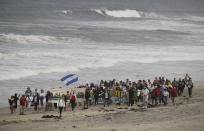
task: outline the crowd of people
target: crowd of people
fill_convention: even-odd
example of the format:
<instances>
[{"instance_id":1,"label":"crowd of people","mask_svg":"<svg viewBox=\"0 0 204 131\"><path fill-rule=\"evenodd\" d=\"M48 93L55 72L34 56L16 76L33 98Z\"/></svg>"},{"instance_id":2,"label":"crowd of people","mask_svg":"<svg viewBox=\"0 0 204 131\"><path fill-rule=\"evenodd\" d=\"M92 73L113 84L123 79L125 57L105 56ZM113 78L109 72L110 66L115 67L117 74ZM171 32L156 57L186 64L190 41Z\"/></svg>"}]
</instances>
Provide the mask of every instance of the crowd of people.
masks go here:
<instances>
[{"instance_id":1,"label":"crowd of people","mask_svg":"<svg viewBox=\"0 0 204 131\"><path fill-rule=\"evenodd\" d=\"M103 101L104 105L105 106L109 106L109 104L114 102L118 104L125 103L131 106L136 103L136 106L138 102L143 102L143 108L147 108L147 104L150 104L155 106L162 103L167 106L168 102L168 98L172 98L171 99L174 104L176 96L180 96L183 94L184 88L188 88L189 97L192 97L192 93L193 83L191 78L187 73L184 79L179 78L177 81L175 77L173 81L167 80L169 79L164 79L164 77L155 78L153 82L144 80L140 80L137 82L132 82L128 79L125 80L127 81L120 81L118 82L114 79L110 81L105 81L101 80L99 86L94 84L86 85L85 98L85 102L86 108L88 108L88 104L95 103L95 105L102 101Z\"/></svg>"},{"instance_id":2,"label":"crowd of people","mask_svg":"<svg viewBox=\"0 0 204 131\"><path fill-rule=\"evenodd\" d=\"M23 115L25 108L29 109L33 106L35 111L43 109L46 111L50 111L54 106L55 108L59 107L60 117L64 108L65 111L70 105L72 110L75 108L77 99L80 98L84 100L84 109L88 109L89 105L94 105L103 104L104 107L113 104L126 104L129 106L137 105L140 101L142 104L144 109L148 109L148 104L155 106L161 104L168 105L168 99L171 99L172 103L174 103L177 96L181 96L185 88L187 88L189 97L192 97L192 93L193 83L191 78L187 73L184 79L179 78L178 81L175 77L172 81L163 77L155 77L154 81L147 80L138 80L137 82L133 82L128 79L125 81L116 81L115 79L108 81L101 80L98 85L93 83L78 87L79 88L85 88L85 92L80 92L76 93L67 91L67 94L54 94L48 90L46 94L41 88L40 94L36 88L33 93L29 86L21 97L16 94L9 99L11 113L14 113L16 109L18 104L18 99L20 102L20 114ZM54 104L49 101L54 98L56 101Z\"/></svg>"},{"instance_id":3,"label":"crowd of people","mask_svg":"<svg viewBox=\"0 0 204 131\"><path fill-rule=\"evenodd\" d=\"M36 90L35 88L34 92L32 91L30 87L27 87L25 93L20 96L15 93L15 95L10 97L8 100L10 107L11 114L13 114L17 108L19 102L20 110L20 115L24 115L24 110L32 110L32 106L34 110L34 111L43 110L43 109L46 111L51 111L53 107L55 108L59 107L60 113L61 115L63 108L66 110L67 105L71 103L72 109L73 111L76 104L76 95L73 91L73 94L69 93L69 90L66 95L66 96L63 94L54 94L48 90L46 94L42 88L39 93L37 88ZM56 102L51 102L51 100L56 100Z\"/></svg>"}]
</instances>

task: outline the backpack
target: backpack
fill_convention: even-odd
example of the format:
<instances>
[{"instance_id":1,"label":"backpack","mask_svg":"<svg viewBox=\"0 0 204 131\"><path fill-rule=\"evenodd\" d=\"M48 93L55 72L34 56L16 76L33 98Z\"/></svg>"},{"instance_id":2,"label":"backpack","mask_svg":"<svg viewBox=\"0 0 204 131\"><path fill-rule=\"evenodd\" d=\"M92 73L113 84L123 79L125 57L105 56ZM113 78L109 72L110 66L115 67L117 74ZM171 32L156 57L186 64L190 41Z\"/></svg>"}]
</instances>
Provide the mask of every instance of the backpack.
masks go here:
<instances>
[{"instance_id":1,"label":"backpack","mask_svg":"<svg viewBox=\"0 0 204 131\"><path fill-rule=\"evenodd\" d=\"M160 96L160 89L158 87L156 90L156 96Z\"/></svg>"},{"instance_id":2,"label":"backpack","mask_svg":"<svg viewBox=\"0 0 204 131\"><path fill-rule=\"evenodd\" d=\"M154 89L152 92L153 96L159 96L160 94L160 89L158 88Z\"/></svg>"},{"instance_id":3,"label":"backpack","mask_svg":"<svg viewBox=\"0 0 204 131\"><path fill-rule=\"evenodd\" d=\"M177 90L174 88L172 88L171 91L172 97L177 97Z\"/></svg>"},{"instance_id":4,"label":"backpack","mask_svg":"<svg viewBox=\"0 0 204 131\"><path fill-rule=\"evenodd\" d=\"M73 95L71 99L73 101L77 100L75 99L77 98Z\"/></svg>"}]
</instances>

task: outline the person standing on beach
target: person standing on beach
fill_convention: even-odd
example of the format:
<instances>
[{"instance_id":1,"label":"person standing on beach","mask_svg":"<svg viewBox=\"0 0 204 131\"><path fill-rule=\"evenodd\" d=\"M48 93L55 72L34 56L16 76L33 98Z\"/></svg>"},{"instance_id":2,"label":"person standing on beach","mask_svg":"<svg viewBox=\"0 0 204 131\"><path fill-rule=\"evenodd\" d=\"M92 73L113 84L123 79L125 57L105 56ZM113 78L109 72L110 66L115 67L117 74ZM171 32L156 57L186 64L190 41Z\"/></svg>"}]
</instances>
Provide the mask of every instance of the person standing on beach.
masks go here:
<instances>
[{"instance_id":1,"label":"person standing on beach","mask_svg":"<svg viewBox=\"0 0 204 131\"><path fill-rule=\"evenodd\" d=\"M43 89L42 88L39 96L40 96L40 103L42 109L44 105L44 102L45 94Z\"/></svg>"},{"instance_id":2,"label":"person standing on beach","mask_svg":"<svg viewBox=\"0 0 204 131\"><path fill-rule=\"evenodd\" d=\"M15 101L14 109L14 113L17 108L19 97L21 95L17 96L17 93L15 93L14 96L14 103Z\"/></svg>"},{"instance_id":3,"label":"person standing on beach","mask_svg":"<svg viewBox=\"0 0 204 131\"><path fill-rule=\"evenodd\" d=\"M182 82L181 94L182 96L185 86L185 79L183 79Z\"/></svg>"},{"instance_id":4,"label":"person standing on beach","mask_svg":"<svg viewBox=\"0 0 204 131\"><path fill-rule=\"evenodd\" d=\"M190 77L187 83L188 91L189 97L192 97L192 93L193 83L191 78Z\"/></svg>"},{"instance_id":5,"label":"person standing on beach","mask_svg":"<svg viewBox=\"0 0 204 131\"><path fill-rule=\"evenodd\" d=\"M163 99L164 105L168 104L168 99L169 93L166 88L165 88L163 92Z\"/></svg>"},{"instance_id":6,"label":"person standing on beach","mask_svg":"<svg viewBox=\"0 0 204 131\"><path fill-rule=\"evenodd\" d=\"M20 115L24 115L24 109L26 105L26 100L25 95L22 95L21 99L20 97Z\"/></svg>"},{"instance_id":7,"label":"person standing on beach","mask_svg":"<svg viewBox=\"0 0 204 131\"><path fill-rule=\"evenodd\" d=\"M152 101L153 97L152 91L154 90L154 85L152 83L149 89L148 87L149 91L149 95L148 99L150 99L147 101Z\"/></svg>"},{"instance_id":8,"label":"person standing on beach","mask_svg":"<svg viewBox=\"0 0 204 131\"><path fill-rule=\"evenodd\" d=\"M181 96L182 94L182 88L183 86L181 78L179 78L178 85L178 96Z\"/></svg>"},{"instance_id":9,"label":"person standing on beach","mask_svg":"<svg viewBox=\"0 0 204 131\"><path fill-rule=\"evenodd\" d=\"M39 103L39 95L37 91L37 89L35 89L34 96L33 96L34 110L37 111Z\"/></svg>"},{"instance_id":10,"label":"person standing on beach","mask_svg":"<svg viewBox=\"0 0 204 131\"><path fill-rule=\"evenodd\" d=\"M146 109L147 109L148 99L149 91L145 85L142 91L143 101L143 108Z\"/></svg>"},{"instance_id":11,"label":"person standing on beach","mask_svg":"<svg viewBox=\"0 0 204 131\"><path fill-rule=\"evenodd\" d=\"M174 81L173 79L171 86L172 84L173 88L175 88L178 92L178 81L177 83L176 78L174 78Z\"/></svg>"},{"instance_id":12,"label":"person standing on beach","mask_svg":"<svg viewBox=\"0 0 204 131\"><path fill-rule=\"evenodd\" d=\"M68 90L66 95L64 95L64 100L65 104L64 111L66 111L68 105L68 101L70 101L70 94Z\"/></svg>"},{"instance_id":13,"label":"person standing on beach","mask_svg":"<svg viewBox=\"0 0 204 131\"><path fill-rule=\"evenodd\" d=\"M14 99L15 101L14 96L11 96L10 100L9 98L8 100L10 107L11 114L15 113L14 112L15 103Z\"/></svg>"},{"instance_id":14,"label":"person standing on beach","mask_svg":"<svg viewBox=\"0 0 204 131\"><path fill-rule=\"evenodd\" d=\"M85 100L84 109L88 109L88 105L90 96L89 90L87 89L86 88L85 95Z\"/></svg>"},{"instance_id":15,"label":"person standing on beach","mask_svg":"<svg viewBox=\"0 0 204 131\"><path fill-rule=\"evenodd\" d=\"M137 105L138 99L138 89L135 87L133 87L133 92L134 96L133 94L133 100L136 105Z\"/></svg>"},{"instance_id":16,"label":"person standing on beach","mask_svg":"<svg viewBox=\"0 0 204 131\"><path fill-rule=\"evenodd\" d=\"M134 94L132 87L130 87L129 90L129 106L132 106L134 102L133 100Z\"/></svg>"},{"instance_id":17,"label":"person standing on beach","mask_svg":"<svg viewBox=\"0 0 204 131\"><path fill-rule=\"evenodd\" d=\"M72 112L74 110L76 103L76 96L74 94L74 92L73 92L70 103L71 103L72 108Z\"/></svg>"},{"instance_id":18,"label":"person standing on beach","mask_svg":"<svg viewBox=\"0 0 204 131\"><path fill-rule=\"evenodd\" d=\"M99 95L99 91L97 86L94 91L94 92L95 105L98 104Z\"/></svg>"},{"instance_id":19,"label":"person standing on beach","mask_svg":"<svg viewBox=\"0 0 204 131\"><path fill-rule=\"evenodd\" d=\"M153 95L152 100L152 105L153 105L155 101L155 105L158 105L158 97L159 97L161 92L160 91L159 86L156 85L152 92L152 97Z\"/></svg>"},{"instance_id":20,"label":"person standing on beach","mask_svg":"<svg viewBox=\"0 0 204 131\"><path fill-rule=\"evenodd\" d=\"M50 91L47 91L47 93L45 97L46 98L46 102L45 111L50 111L51 109L51 107L49 101L50 100L52 95Z\"/></svg>"},{"instance_id":21,"label":"person standing on beach","mask_svg":"<svg viewBox=\"0 0 204 131\"><path fill-rule=\"evenodd\" d=\"M105 99L104 104L104 108L107 103L107 106L109 106L109 94L107 88L105 91L104 98L105 98L104 101Z\"/></svg>"},{"instance_id":22,"label":"person standing on beach","mask_svg":"<svg viewBox=\"0 0 204 131\"><path fill-rule=\"evenodd\" d=\"M27 108L30 110L31 109L31 105L33 100L33 97L28 94L26 97L27 104Z\"/></svg>"},{"instance_id":23,"label":"person standing on beach","mask_svg":"<svg viewBox=\"0 0 204 131\"><path fill-rule=\"evenodd\" d=\"M175 103L175 99L177 96L177 92L176 88L172 87L171 88L171 95L172 103Z\"/></svg>"},{"instance_id":24,"label":"person standing on beach","mask_svg":"<svg viewBox=\"0 0 204 131\"><path fill-rule=\"evenodd\" d=\"M147 83L147 88L150 89L152 84L150 80L150 78Z\"/></svg>"},{"instance_id":25,"label":"person standing on beach","mask_svg":"<svg viewBox=\"0 0 204 131\"><path fill-rule=\"evenodd\" d=\"M160 85L159 87L160 91L159 99L159 103L160 105L163 101L163 97L164 85Z\"/></svg>"},{"instance_id":26,"label":"person standing on beach","mask_svg":"<svg viewBox=\"0 0 204 131\"><path fill-rule=\"evenodd\" d=\"M25 95L30 95L31 96L32 95L32 91L31 91L30 87L27 87L27 90L25 91Z\"/></svg>"},{"instance_id":27,"label":"person standing on beach","mask_svg":"<svg viewBox=\"0 0 204 131\"><path fill-rule=\"evenodd\" d=\"M62 111L65 106L65 103L63 99L63 96L60 96L58 101L57 106L59 107L60 117L62 117Z\"/></svg>"},{"instance_id":28,"label":"person standing on beach","mask_svg":"<svg viewBox=\"0 0 204 131\"><path fill-rule=\"evenodd\" d=\"M158 79L157 78L156 76L154 82L153 80L153 85L156 86L156 85L160 85L160 83Z\"/></svg>"},{"instance_id":29,"label":"person standing on beach","mask_svg":"<svg viewBox=\"0 0 204 131\"><path fill-rule=\"evenodd\" d=\"M191 78L187 73L185 77L185 82L187 83L190 79Z\"/></svg>"}]
</instances>

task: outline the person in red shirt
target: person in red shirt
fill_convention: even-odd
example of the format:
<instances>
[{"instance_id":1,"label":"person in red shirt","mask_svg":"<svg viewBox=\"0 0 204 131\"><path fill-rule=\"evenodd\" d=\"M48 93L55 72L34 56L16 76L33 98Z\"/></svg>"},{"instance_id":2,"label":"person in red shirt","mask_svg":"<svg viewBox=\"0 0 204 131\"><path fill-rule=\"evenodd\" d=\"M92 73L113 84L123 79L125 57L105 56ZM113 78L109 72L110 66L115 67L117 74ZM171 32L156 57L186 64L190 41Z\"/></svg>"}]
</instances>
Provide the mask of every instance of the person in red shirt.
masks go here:
<instances>
[{"instance_id":1,"label":"person in red shirt","mask_svg":"<svg viewBox=\"0 0 204 131\"><path fill-rule=\"evenodd\" d=\"M72 110L73 111L76 105L76 97L74 93L73 92L71 99L70 104L71 102Z\"/></svg>"},{"instance_id":2,"label":"person in red shirt","mask_svg":"<svg viewBox=\"0 0 204 131\"><path fill-rule=\"evenodd\" d=\"M24 110L26 103L26 99L25 95L22 95L21 99L20 97L20 115L24 115Z\"/></svg>"},{"instance_id":3,"label":"person in red shirt","mask_svg":"<svg viewBox=\"0 0 204 131\"><path fill-rule=\"evenodd\" d=\"M67 93L64 97L65 104L64 111L69 108L66 108L69 106L68 102L70 102L70 94L68 90Z\"/></svg>"},{"instance_id":4,"label":"person in red shirt","mask_svg":"<svg viewBox=\"0 0 204 131\"><path fill-rule=\"evenodd\" d=\"M158 99L160 95L160 91L159 86L155 86L155 89L153 89L152 94L152 106L154 103L154 101L156 106L158 103Z\"/></svg>"},{"instance_id":5,"label":"person in red shirt","mask_svg":"<svg viewBox=\"0 0 204 131\"><path fill-rule=\"evenodd\" d=\"M172 86L171 91L171 95L172 103L176 102L175 101L176 96L177 98L177 92L176 88L173 88Z\"/></svg>"}]
</instances>

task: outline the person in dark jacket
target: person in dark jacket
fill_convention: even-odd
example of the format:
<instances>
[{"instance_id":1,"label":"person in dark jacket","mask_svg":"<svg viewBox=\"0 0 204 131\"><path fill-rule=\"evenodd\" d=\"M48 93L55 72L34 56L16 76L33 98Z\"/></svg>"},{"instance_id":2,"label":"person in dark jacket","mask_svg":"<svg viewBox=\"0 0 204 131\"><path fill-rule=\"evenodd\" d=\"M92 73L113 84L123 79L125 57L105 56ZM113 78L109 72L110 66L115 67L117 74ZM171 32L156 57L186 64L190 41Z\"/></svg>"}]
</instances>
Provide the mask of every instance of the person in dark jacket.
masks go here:
<instances>
[{"instance_id":1,"label":"person in dark jacket","mask_svg":"<svg viewBox=\"0 0 204 131\"><path fill-rule=\"evenodd\" d=\"M98 104L99 95L99 91L97 87L94 91L94 93L95 105Z\"/></svg>"},{"instance_id":2,"label":"person in dark jacket","mask_svg":"<svg viewBox=\"0 0 204 131\"><path fill-rule=\"evenodd\" d=\"M182 94L182 87L183 87L181 78L179 78L178 85L178 96L181 96Z\"/></svg>"},{"instance_id":3,"label":"person in dark jacket","mask_svg":"<svg viewBox=\"0 0 204 131\"><path fill-rule=\"evenodd\" d=\"M51 98L51 92L49 91L47 91L47 93L45 97L46 99L46 106L45 111L47 111L51 110L51 105L50 107L49 101Z\"/></svg>"},{"instance_id":4,"label":"person in dark jacket","mask_svg":"<svg viewBox=\"0 0 204 131\"><path fill-rule=\"evenodd\" d=\"M14 103L15 101L14 108L14 113L17 108L19 97L18 95L17 97L17 93L15 93L14 98Z\"/></svg>"},{"instance_id":5,"label":"person in dark jacket","mask_svg":"<svg viewBox=\"0 0 204 131\"><path fill-rule=\"evenodd\" d=\"M134 93L132 88L130 86L129 93L129 106L132 106L134 102L133 97L134 97Z\"/></svg>"},{"instance_id":6,"label":"person in dark jacket","mask_svg":"<svg viewBox=\"0 0 204 131\"><path fill-rule=\"evenodd\" d=\"M185 86L185 79L183 79L182 82L181 94L182 96Z\"/></svg>"},{"instance_id":7,"label":"person in dark jacket","mask_svg":"<svg viewBox=\"0 0 204 131\"><path fill-rule=\"evenodd\" d=\"M143 88L143 85L141 80L139 80L137 84L137 88L140 90L144 89Z\"/></svg>"},{"instance_id":8,"label":"person in dark jacket","mask_svg":"<svg viewBox=\"0 0 204 131\"><path fill-rule=\"evenodd\" d=\"M39 96L39 92L38 94L37 89L35 89L34 96L33 96L34 110L37 111L39 103L39 98L40 100Z\"/></svg>"},{"instance_id":9,"label":"person in dark jacket","mask_svg":"<svg viewBox=\"0 0 204 131\"><path fill-rule=\"evenodd\" d=\"M85 92L85 100L84 109L88 109L88 104L90 96L90 94L88 88Z\"/></svg>"},{"instance_id":10,"label":"person in dark jacket","mask_svg":"<svg viewBox=\"0 0 204 131\"><path fill-rule=\"evenodd\" d=\"M76 97L74 93L73 91L73 93L70 101L72 108L72 112L74 110L76 103Z\"/></svg>"},{"instance_id":11,"label":"person in dark jacket","mask_svg":"<svg viewBox=\"0 0 204 131\"><path fill-rule=\"evenodd\" d=\"M176 78L174 78L174 81L173 79L172 83L173 89L174 87L177 91L178 89L178 81L177 83Z\"/></svg>"}]
</instances>

